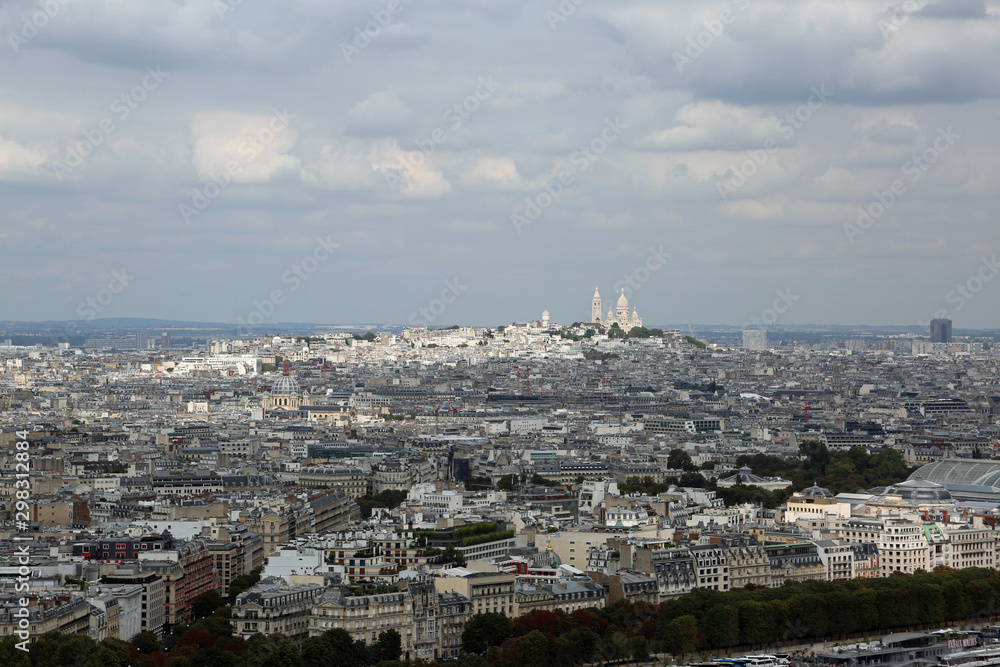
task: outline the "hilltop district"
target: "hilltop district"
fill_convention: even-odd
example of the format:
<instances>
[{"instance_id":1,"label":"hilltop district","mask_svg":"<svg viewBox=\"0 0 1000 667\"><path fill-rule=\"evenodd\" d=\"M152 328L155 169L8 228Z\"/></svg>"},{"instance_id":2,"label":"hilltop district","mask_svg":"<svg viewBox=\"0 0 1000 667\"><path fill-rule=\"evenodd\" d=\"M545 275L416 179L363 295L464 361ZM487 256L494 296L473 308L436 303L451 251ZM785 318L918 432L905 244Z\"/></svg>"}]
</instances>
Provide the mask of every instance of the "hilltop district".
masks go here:
<instances>
[{"instance_id":1,"label":"hilltop district","mask_svg":"<svg viewBox=\"0 0 1000 667\"><path fill-rule=\"evenodd\" d=\"M995 342L935 333L937 342L909 333L773 346L763 330L746 330L740 348L710 344L675 330L646 329L623 295L606 316L595 292L591 322L560 326L548 318L501 327L256 337L171 344L170 336L127 331L76 347L0 345L0 517L5 566L0 569L0 652L13 664L65 664L39 655L91 655L92 664L333 664L335 654L355 664L459 658L465 664L518 664L517 652L539 642L562 662L689 652L972 617L997 583L1000 501L998 351ZM877 601L877 613L837 625L838 596ZM943 601L894 616L893 600L925 589ZM758 633L755 608L772 620ZM821 609L823 625L804 619Z\"/></svg>"}]
</instances>

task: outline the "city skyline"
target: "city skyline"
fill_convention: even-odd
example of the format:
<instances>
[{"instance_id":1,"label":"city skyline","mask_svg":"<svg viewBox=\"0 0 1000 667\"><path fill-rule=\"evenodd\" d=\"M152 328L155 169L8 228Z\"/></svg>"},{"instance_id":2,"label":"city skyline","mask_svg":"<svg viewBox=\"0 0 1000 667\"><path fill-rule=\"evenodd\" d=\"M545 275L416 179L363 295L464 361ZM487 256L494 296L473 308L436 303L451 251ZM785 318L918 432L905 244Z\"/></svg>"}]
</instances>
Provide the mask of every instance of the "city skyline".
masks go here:
<instances>
[{"instance_id":1,"label":"city skyline","mask_svg":"<svg viewBox=\"0 0 1000 667\"><path fill-rule=\"evenodd\" d=\"M579 295L586 285L626 287L645 322L776 326L818 324L925 326L933 319L951 319L962 329L1000 328L995 309L998 267L989 212L997 203L1000 74L988 64L1000 40L998 0L905 3L742 0L711 6L692 3L443 3L433 6L380 0L352 6L303 0L270 8L229 1L186 6L136 1L127 18L92 0L7 5L0 13L7 37L0 61L5 86L0 106L0 280L8 286L0 313L6 321L62 321L138 317L230 322L374 322L495 325L551 311L553 321L571 323L587 317ZM437 299L447 307L432 320L419 314Z\"/></svg>"}]
</instances>

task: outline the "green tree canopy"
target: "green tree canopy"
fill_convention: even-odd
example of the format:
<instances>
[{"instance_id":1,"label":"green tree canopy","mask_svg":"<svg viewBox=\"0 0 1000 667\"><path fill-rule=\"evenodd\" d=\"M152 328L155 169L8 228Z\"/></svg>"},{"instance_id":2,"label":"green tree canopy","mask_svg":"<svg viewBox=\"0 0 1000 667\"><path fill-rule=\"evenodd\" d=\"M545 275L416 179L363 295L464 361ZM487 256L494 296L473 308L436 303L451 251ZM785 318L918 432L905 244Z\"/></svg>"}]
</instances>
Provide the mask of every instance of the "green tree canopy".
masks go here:
<instances>
[{"instance_id":1,"label":"green tree canopy","mask_svg":"<svg viewBox=\"0 0 1000 667\"><path fill-rule=\"evenodd\" d=\"M483 654L491 646L499 646L513 635L513 625L510 619L502 613L487 612L475 614L465 627L462 636L462 650L468 653Z\"/></svg>"}]
</instances>

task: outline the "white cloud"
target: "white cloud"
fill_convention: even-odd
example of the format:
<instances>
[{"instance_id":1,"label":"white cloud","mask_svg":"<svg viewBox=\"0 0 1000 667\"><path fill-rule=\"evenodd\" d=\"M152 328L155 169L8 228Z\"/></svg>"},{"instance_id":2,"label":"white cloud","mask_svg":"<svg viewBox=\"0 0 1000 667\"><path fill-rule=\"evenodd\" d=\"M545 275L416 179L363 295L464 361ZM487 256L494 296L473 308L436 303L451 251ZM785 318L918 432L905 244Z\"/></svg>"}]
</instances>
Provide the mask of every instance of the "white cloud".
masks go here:
<instances>
[{"instance_id":1,"label":"white cloud","mask_svg":"<svg viewBox=\"0 0 1000 667\"><path fill-rule=\"evenodd\" d=\"M779 138L777 127L781 120L772 116L763 116L761 109L753 107L741 107L717 101L699 101L683 106L673 117L673 126L653 133L646 137L644 145L660 149L673 150L713 149L722 147L737 148L759 146L769 137Z\"/></svg>"},{"instance_id":2,"label":"white cloud","mask_svg":"<svg viewBox=\"0 0 1000 667\"><path fill-rule=\"evenodd\" d=\"M191 132L194 142L193 163L199 179L208 180L220 172L229 172L234 182L243 183L266 182L278 177L299 174L300 159L287 153L295 145L296 133L289 120L279 111L271 115L253 115L222 111L197 113L191 121Z\"/></svg>"}]
</instances>

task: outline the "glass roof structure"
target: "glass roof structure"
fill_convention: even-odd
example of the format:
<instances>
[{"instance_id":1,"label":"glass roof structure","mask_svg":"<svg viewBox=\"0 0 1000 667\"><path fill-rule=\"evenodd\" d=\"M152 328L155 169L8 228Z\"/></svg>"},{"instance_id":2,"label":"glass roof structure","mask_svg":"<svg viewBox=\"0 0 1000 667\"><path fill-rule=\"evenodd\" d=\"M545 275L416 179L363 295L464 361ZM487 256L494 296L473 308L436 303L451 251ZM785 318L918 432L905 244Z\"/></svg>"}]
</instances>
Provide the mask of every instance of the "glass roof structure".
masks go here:
<instances>
[{"instance_id":1,"label":"glass roof structure","mask_svg":"<svg viewBox=\"0 0 1000 667\"><path fill-rule=\"evenodd\" d=\"M1000 503L1000 461L968 459L942 459L925 465L910 475L909 480L924 480L943 485L956 500L982 500Z\"/></svg>"}]
</instances>

